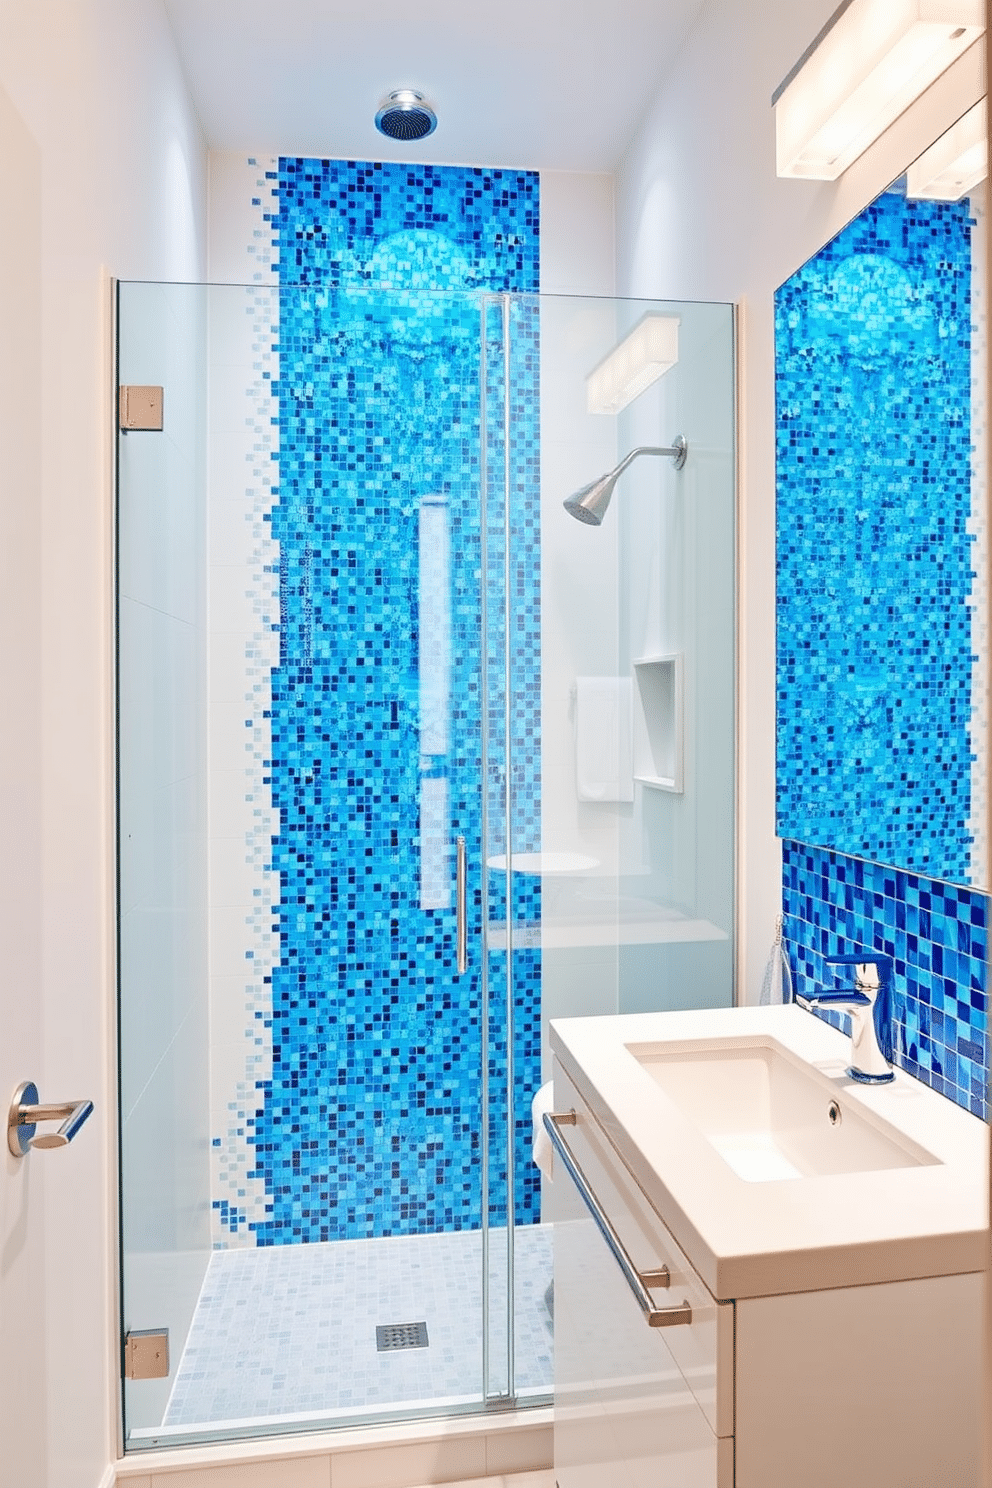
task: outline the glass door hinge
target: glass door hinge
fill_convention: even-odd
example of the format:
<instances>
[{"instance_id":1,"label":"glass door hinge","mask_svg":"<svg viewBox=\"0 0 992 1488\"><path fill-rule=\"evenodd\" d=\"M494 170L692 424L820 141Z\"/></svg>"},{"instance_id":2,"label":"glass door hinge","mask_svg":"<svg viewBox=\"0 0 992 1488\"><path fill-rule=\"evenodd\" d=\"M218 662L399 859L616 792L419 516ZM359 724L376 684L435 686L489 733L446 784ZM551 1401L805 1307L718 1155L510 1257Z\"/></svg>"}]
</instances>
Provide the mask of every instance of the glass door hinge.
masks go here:
<instances>
[{"instance_id":1,"label":"glass door hinge","mask_svg":"<svg viewBox=\"0 0 992 1488\"><path fill-rule=\"evenodd\" d=\"M124 1373L126 1379L149 1379L166 1378L169 1374L169 1329L133 1330L125 1336Z\"/></svg>"},{"instance_id":2,"label":"glass door hinge","mask_svg":"<svg viewBox=\"0 0 992 1488\"><path fill-rule=\"evenodd\" d=\"M164 389L159 386L137 385L121 385L119 389L119 427L123 432L140 430L163 431L163 419Z\"/></svg>"}]
</instances>

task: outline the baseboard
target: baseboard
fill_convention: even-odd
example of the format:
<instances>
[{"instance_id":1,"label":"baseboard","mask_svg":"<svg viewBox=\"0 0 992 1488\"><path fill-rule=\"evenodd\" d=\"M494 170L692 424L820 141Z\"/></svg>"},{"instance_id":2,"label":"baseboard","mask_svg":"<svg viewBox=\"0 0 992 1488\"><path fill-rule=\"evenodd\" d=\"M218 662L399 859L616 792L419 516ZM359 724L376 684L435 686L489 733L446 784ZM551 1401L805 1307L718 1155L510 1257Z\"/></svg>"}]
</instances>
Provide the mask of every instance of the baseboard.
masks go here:
<instances>
[{"instance_id":1,"label":"baseboard","mask_svg":"<svg viewBox=\"0 0 992 1488\"><path fill-rule=\"evenodd\" d=\"M255 1442L135 1453L111 1467L111 1475L99 1488L214 1488L241 1488L236 1468L244 1467L244 1488L311 1488L333 1482L335 1488L415 1488L419 1485L459 1484L512 1477L550 1469L553 1461L553 1412L550 1406L486 1417L461 1417L261 1440Z\"/></svg>"}]
</instances>

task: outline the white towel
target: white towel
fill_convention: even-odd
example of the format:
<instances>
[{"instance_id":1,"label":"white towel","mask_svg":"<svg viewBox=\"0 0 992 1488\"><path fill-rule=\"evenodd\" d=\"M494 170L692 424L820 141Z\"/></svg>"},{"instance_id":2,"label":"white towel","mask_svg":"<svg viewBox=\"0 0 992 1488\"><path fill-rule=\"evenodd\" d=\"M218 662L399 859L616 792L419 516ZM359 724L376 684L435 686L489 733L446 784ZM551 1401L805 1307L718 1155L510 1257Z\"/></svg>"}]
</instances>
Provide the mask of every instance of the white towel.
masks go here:
<instances>
[{"instance_id":1,"label":"white towel","mask_svg":"<svg viewBox=\"0 0 992 1488\"><path fill-rule=\"evenodd\" d=\"M543 1113L553 1111L553 1082L549 1081L540 1088L533 1097L532 1104L533 1143L532 1150L533 1161L547 1180L551 1182L553 1175L553 1150L550 1138L543 1124Z\"/></svg>"},{"instance_id":2,"label":"white towel","mask_svg":"<svg viewBox=\"0 0 992 1488\"><path fill-rule=\"evenodd\" d=\"M577 677L575 727L577 797L583 801L610 802L630 801L634 800L632 736L632 680L628 677Z\"/></svg>"}]
</instances>

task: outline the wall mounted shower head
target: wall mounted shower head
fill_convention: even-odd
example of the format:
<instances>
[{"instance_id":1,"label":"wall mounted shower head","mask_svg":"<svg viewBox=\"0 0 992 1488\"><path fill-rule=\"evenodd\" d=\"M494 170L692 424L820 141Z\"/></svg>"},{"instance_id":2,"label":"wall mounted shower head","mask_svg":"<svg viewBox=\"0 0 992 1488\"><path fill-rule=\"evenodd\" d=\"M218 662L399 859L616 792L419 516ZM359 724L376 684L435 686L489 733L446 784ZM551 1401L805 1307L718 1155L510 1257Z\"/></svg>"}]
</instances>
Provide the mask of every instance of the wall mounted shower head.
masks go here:
<instances>
[{"instance_id":1,"label":"wall mounted shower head","mask_svg":"<svg viewBox=\"0 0 992 1488\"><path fill-rule=\"evenodd\" d=\"M437 124L436 112L424 101L424 95L414 89L400 89L391 92L381 105L375 117L375 125L378 131L389 138L402 141L415 141L425 138L433 132Z\"/></svg>"},{"instance_id":2,"label":"wall mounted shower head","mask_svg":"<svg viewBox=\"0 0 992 1488\"><path fill-rule=\"evenodd\" d=\"M564 501L565 510L578 520L591 525L600 525L610 502L617 481L626 468L639 456L646 455L671 457L676 470L681 470L686 462L689 447L683 435L677 435L671 447L638 447L628 454L614 470L600 477L578 491Z\"/></svg>"}]
</instances>

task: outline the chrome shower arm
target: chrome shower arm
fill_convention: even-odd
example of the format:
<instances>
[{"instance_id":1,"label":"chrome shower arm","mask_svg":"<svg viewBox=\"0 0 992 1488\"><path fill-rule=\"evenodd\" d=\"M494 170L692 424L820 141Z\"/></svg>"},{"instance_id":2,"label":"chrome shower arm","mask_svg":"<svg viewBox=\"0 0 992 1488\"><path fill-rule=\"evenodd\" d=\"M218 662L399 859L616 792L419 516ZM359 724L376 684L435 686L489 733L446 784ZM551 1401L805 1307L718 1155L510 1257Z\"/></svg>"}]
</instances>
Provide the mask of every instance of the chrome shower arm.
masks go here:
<instances>
[{"instance_id":1,"label":"chrome shower arm","mask_svg":"<svg viewBox=\"0 0 992 1488\"><path fill-rule=\"evenodd\" d=\"M659 456L673 458L675 470L681 470L685 465L689 446L683 435L677 435L671 447L644 446L636 447L610 472L587 485L564 501L565 510L579 521L592 525L600 525L619 477L634 460L643 455Z\"/></svg>"},{"instance_id":2,"label":"chrome shower arm","mask_svg":"<svg viewBox=\"0 0 992 1488\"><path fill-rule=\"evenodd\" d=\"M678 436L673 446L669 447L642 446L634 448L620 463L611 474L614 478L618 476L637 458L644 455L667 457L672 458L676 469L681 470L685 464L688 450L687 442L683 436Z\"/></svg>"}]
</instances>

